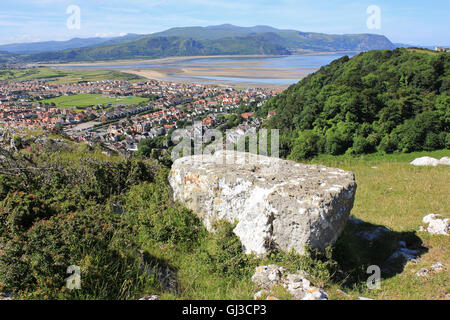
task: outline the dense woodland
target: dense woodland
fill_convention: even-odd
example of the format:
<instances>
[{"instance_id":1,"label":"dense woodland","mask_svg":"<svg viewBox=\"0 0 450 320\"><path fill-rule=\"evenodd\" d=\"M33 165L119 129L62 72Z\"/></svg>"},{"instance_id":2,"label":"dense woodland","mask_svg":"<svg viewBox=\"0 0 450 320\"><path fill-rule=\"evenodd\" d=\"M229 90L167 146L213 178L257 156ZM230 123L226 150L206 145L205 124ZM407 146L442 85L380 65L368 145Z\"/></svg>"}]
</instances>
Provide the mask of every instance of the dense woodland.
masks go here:
<instances>
[{"instance_id":1,"label":"dense woodland","mask_svg":"<svg viewBox=\"0 0 450 320\"><path fill-rule=\"evenodd\" d=\"M281 128L281 154L294 160L311 158L322 153L335 155L344 154L364 154L378 151L387 153L398 152L428 151L446 148L450 148L450 54L422 50L406 49L364 52L352 58L344 57L333 62L294 85L280 95L271 99L258 113L263 117L269 110L276 110L277 114L270 119L267 125L271 128Z\"/></svg>"}]
</instances>

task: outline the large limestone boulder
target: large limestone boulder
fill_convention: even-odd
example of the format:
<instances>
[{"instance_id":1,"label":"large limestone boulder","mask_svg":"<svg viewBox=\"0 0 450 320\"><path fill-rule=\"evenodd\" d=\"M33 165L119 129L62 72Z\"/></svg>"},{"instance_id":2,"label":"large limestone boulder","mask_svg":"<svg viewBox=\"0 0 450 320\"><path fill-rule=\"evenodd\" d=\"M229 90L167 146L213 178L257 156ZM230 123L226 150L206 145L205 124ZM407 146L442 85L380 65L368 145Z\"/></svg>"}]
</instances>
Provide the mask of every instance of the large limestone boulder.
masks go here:
<instances>
[{"instance_id":1,"label":"large limestone boulder","mask_svg":"<svg viewBox=\"0 0 450 320\"><path fill-rule=\"evenodd\" d=\"M324 249L335 242L343 230L353 205L356 188L354 175L350 172L317 165L306 165L274 158L230 151L220 151L212 155L183 157L174 162L169 179L174 195L174 199L182 202L200 217L208 230L212 231L215 222L223 219L233 222L238 222L234 232L240 238L246 253L264 254L276 247L284 251L294 249L300 254L304 253L305 244L320 249Z\"/></svg>"}]
</instances>

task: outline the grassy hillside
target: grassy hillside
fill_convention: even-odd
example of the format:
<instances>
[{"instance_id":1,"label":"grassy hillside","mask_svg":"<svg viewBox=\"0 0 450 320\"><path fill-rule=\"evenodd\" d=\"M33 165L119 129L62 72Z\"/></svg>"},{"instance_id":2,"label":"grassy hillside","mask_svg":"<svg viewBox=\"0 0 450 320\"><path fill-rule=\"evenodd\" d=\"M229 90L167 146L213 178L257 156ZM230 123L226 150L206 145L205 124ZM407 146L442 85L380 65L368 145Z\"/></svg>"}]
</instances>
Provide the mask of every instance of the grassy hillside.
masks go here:
<instances>
[{"instance_id":1,"label":"grassy hillside","mask_svg":"<svg viewBox=\"0 0 450 320\"><path fill-rule=\"evenodd\" d=\"M115 71L104 71L100 70L96 71L86 71L62 70L40 67L41 68L20 69L16 70L0 69L0 81L10 81L33 80L37 80L44 79L49 80L55 83L75 83L85 81L120 80L136 81L140 80L144 80L144 78L132 74Z\"/></svg>"},{"instance_id":2,"label":"grassy hillside","mask_svg":"<svg viewBox=\"0 0 450 320\"><path fill-rule=\"evenodd\" d=\"M367 224L359 226L348 224L337 245L340 250L348 249L348 253L342 256L340 265L356 271L358 265L383 264L397 246L398 241L405 241L409 249L419 249L420 253L416 263L409 262L403 267L399 266L393 274L382 274L383 279L379 290L368 290L363 283L348 286L337 283L331 284L329 291L335 299L351 299L361 295L375 299L450 299L450 278L448 270L425 278L418 277L414 274L422 268L430 269L431 264L441 262L448 268L450 264L450 244L446 236L432 235L416 231L423 225L422 218L429 213L437 213L448 217L450 205L449 194L450 171L448 166L428 167L414 167L408 163L418 157L427 156L438 158L450 155L450 149L440 151L389 155L375 154L357 157L323 155L311 161L333 167L338 167L355 173L358 187L352 216L362 220ZM372 228L376 226L388 227L391 231L373 243L362 241L355 233ZM344 295L339 290L346 292L350 297Z\"/></svg>"},{"instance_id":3,"label":"grassy hillside","mask_svg":"<svg viewBox=\"0 0 450 320\"><path fill-rule=\"evenodd\" d=\"M38 61L42 62L57 61L67 62L76 61L90 61L107 60L157 58L176 56L232 55L245 54L245 55L256 54L279 55L289 54L289 51L276 43L272 43L256 35L253 36L229 38L225 38L218 40L205 40L199 41L188 38L170 37L148 37L135 41L116 44L98 46L86 48L49 52L26 56L22 57L23 61Z\"/></svg>"},{"instance_id":4,"label":"grassy hillside","mask_svg":"<svg viewBox=\"0 0 450 320\"><path fill-rule=\"evenodd\" d=\"M228 24L215 26L205 27L196 27L174 28L158 33L153 36L173 36L187 38L191 38L197 40L216 40L229 37L242 37L257 34L268 39L272 38L270 41L291 49L299 49L319 51L353 51L383 49L394 49L393 45L386 37L378 35L372 34L338 35L304 32L292 30L282 30L267 26L241 27Z\"/></svg>"},{"instance_id":5,"label":"grassy hillside","mask_svg":"<svg viewBox=\"0 0 450 320\"><path fill-rule=\"evenodd\" d=\"M294 85L280 95L271 99L258 113L264 117L269 110L276 110L277 114L268 123L269 128L281 128L282 154L294 160L310 158L322 153L335 155L344 154L363 154L378 151L389 153L397 151L406 152L441 149L450 146L450 53L430 54L403 49L365 52L352 58L344 57L333 62Z\"/></svg>"},{"instance_id":6,"label":"grassy hillside","mask_svg":"<svg viewBox=\"0 0 450 320\"><path fill-rule=\"evenodd\" d=\"M446 238L416 232L423 216L431 212L444 214L449 211L448 182L450 175L447 167L418 168L409 165L408 161L423 154L397 155L386 158L374 156L366 158L329 157L316 159L315 162L355 171L358 187L353 216L363 220L365 224L356 226L349 224L334 249L326 256L314 253L305 257L274 252L263 260L242 254L240 241L232 234L233 225L220 223L216 234L208 234L195 215L172 201L167 181L168 170L155 162L104 155L100 147L91 148L82 144L75 144L58 136L50 136L45 143L29 138L18 141L22 150L11 155L2 149L2 153L9 160L0 164L0 291L13 292L16 298L35 299L135 299L144 295L159 294L164 299L251 299L255 291L251 277L257 265L275 263L285 266L290 270L303 269L311 274L313 283L319 285L335 299L350 299L362 295L378 299L448 299L449 281L448 273L444 272L425 278L419 278L414 274L418 269L439 261L448 266L450 247ZM365 286L367 265L380 264L393 253L399 240L405 241L410 249L422 249L417 264L409 263L404 269L399 262L394 273L384 274L381 289L369 292ZM377 226L388 226L392 231L373 243L363 241L355 234L359 231ZM65 287L66 270L72 264L81 268L82 289L70 291ZM450 156L449 149L428 154L435 157ZM278 297L288 298L281 288ZM13 169L23 167L21 174Z\"/></svg>"}]
</instances>

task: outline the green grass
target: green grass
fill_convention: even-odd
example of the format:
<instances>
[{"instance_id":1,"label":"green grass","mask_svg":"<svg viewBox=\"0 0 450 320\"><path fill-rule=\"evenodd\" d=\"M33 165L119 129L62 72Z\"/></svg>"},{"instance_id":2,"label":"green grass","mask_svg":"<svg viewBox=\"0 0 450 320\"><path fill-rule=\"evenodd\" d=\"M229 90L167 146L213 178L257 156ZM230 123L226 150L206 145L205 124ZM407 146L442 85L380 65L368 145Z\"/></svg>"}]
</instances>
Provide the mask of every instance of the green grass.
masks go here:
<instances>
[{"instance_id":1,"label":"green grass","mask_svg":"<svg viewBox=\"0 0 450 320\"><path fill-rule=\"evenodd\" d=\"M131 105L135 105L146 102L150 99L138 97L124 97L114 98L108 97L98 94L77 94L79 95L66 96L62 96L55 98L44 100L38 101L40 102L49 104L53 103L59 108L70 108L74 107L77 109L81 109L90 106L102 105L106 105L110 104L113 105L118 104Z\"/></svg>"},{"instance_id":2,"label":"green grass","mask_svg":"<svg viewBox=\"0 0 450 320\"><path fill-rule=\"evenodd\" d=\"M436 55L440 54L440 52L428 49L411 48L406 49L411 52L423 53L432 55Z\"/></svg>"},{"instance_id":3,"label":"green grass","mask_svg":"<svg viewBox=\"0 0 450 320\"><path fill-rule=\"evenodd\" d=\"M178 281L182 290L177 294L163 293L162 299L251 299L256 290L251 281L251 275L256 265L274 263L285 266L292 271L301 268L313 275L313 283L322 287L329 294L331 299L355 299L360 296L376 299L449 299L450 281L448 272L442 272L423 279L414 274L421 268L430 268L432 263L439 261L450 268L450 244L447 237L416 232L422 224L422 218L429 213L437 213L449 216L450 205L449 194L450 169L446 166L430 167L415 167L408 164L411 160L426 155L438 158L450 155L450 149L440 151L389 155L373 154L358 158L323 156L310 162L346 169L355 173L358 185L352 216L365 221L363 225L349 224L334 249L332 257L337 263L331 278L327 276L326 261L322 262L283 255L260 260L249 256L245 272L241 275L211 272L211 264L201 260L205 252L216 252L213 236L202 238L195 250L178 250L170 246L155 247L149 244L145 246L146 251L151 255L176 267ZM365 272L368 266L374 264L382 265L393 252L401 240L406 242L408 248L422 250L417 265L409 262L404 268L394 264L394 273L382 274L383 279L379 290L368 290L365 282L369 276ZM393 230L373 243L369 243L360 239L355 233L377 226L385 226ZM279 290L274 294L283 299L288 299L285 292Z\"/></svg>"},{"instance_id":4,"label":"green grass","mask_svg":"<svg viewBox=\"0 0 450 320\"><path fill-rule=\"evenodd\" d=\"M136 75L122 72L103 70L88 71L68 70L60 70L44 67L15 70L8 70L0 69L0 81L13 81L32 80L49 79L54 83L62 84L67 83L76 83L86 81L120 80L139 81L146 79Z\"/></svg>"},{"instance_id":5,"label":"green grass","mask_svg":"<svg viewBox=\"0 0 450 320\"><path fill-rule=\"evenodd\" d=\"M426 156L437 158L450 155L450 149L441 151L386 155L374 154L358 158L323 156L310 162L349 170L355 173L358 186L354 207L351 213L353 217L359 218L369 225L358 227L347 226L342 239L355 256L362 261L372 262L377 260L382 261L391 254L400 239L406 241L408 247L421 249L422 253L416 265L410 262L394 276L385 276L380 290L368 291L363 284L353 288L342 287L335 283L330 283L330 292L334 298L349 298L339 292L338 289L345 291L353 298L362 295L376 299L450 299L450 279L448 271L450 267L450 244L448 237L417 232L425 215L435 213L450 217L450 167L441 165L436 167L415 167L408 163L416 158ZM368 226L387 226L393 231L374 244L366 243L354 235L360 228L364 229ZM414 274L421 268L429 268L437 260L447 266L447 271L432 275L427 278L419 278Z\"/></svg>"},{"instance_id":6,"label":"green grass","mask_svg":"<svg viewBox=\"0 0 450 320\"><path fill-rule=\"evenodd\" d=\"M332 299L355 299L360 296L378 299L449 299L450 281L448 270L450 266L450 244L448 237L416 232L422 224L422 218L430 212L449 216L450 170L449 166L425 167L414 167L408 163L412 160L426 155L437 158L450 155L450 150L439 151L389 155L375 154L359 157L337 156L322 156L310 162L349 170L355 173L358 186L352 216L365 221L360 225L349 223L332 251L325 257L301 257L291 254L274 253L262 260L243 254L237 237L232 234L233 225L219 225L217 234L207 233L197 218L190 212L173 203L166 179L168 170L161 170L152 182L141 182L129 187L126 191L105 200L105 213L114 214L109 208L110 203L121 204L124 213L120 215L121 219L136 232L138 247L157 265L171 267L179 288L176 292L167 291L155 281L144 288L146 292L131 292L128 297L157 294L163 299L251 299L256 291L251 279L256 266L273 263L284 266L291 272L301 269L311 274L313 283L326 291ZM57 163L71 169L84 168L86 162L81 160L88 156L100 163L124 162L120 156L107 157L100 148L92 148L84 144L75 144L67 140L68 146L56 152L49 151L40 159L44 164ZM380 290L368 290L365 283L369 275L365 273L367 266L375 264L381 266L397 247L400 240L405 241L408 248L421 250L417 265L409 262L404 268L395 264L393 272L381 274L383 278ZM78 199L84 186L72 185L65 179L60 180L70 187L60 189L60 194L49 191L38 193L54 199L51 203L67 205ZM360 239L356 233L376 226L387 226L391 231L372 243ZM124 180L118 166L114 170L121 174L101 175L90 183L83 182L89 186L102 185L110 187ZM447 267L446 271L421 279L414 274L421 268L429 268L437 260ZM281 287L272 294L281 299L290 299ZM75 204L86 203L83 195ZM106 287L98 292L107 297ZM73 180L81 179L81 174L75 174ZM23 150L28 156L35 153ZM105 285L110 280L101 278ZM77 298L94 298L90 295ZM91 209L96 210L102 207L96 206ZM114 177L118 180L105 180ZM103 199L104 191L99 194Z\"/></svg>"}]
</instances>

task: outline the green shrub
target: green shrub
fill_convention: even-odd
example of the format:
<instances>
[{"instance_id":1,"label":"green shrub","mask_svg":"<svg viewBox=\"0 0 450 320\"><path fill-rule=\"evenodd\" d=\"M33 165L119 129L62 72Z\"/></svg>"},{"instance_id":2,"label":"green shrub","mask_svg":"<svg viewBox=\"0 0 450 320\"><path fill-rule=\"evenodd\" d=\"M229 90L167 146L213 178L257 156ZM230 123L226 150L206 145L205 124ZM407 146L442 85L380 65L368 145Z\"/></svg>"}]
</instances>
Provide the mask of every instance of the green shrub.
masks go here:
<instances>
[{"instance_id":1,"label":"green shrub","mask_svg":"<svg viewBox=\"0 0 450 320\"><path fill-rule=\"evenodd\" d=\"M310 159L318 155L322 151L323 147L323 138L318 134L310 130L308 130L300 133L298 138L294 141L294 147L291 153L288 158L289 160L300 161L298 160Z\"/></svg>"},{"instance_id":2,"label":"green shrub","mask_svg":"<svg viewBox=\"0 0 450 320\"><path fill-rule=\"evenodd\" d=\"M215 233L209 234L207 240L202 247L199 248L199 256L203 262L210 267L211 272L217 273L221 276L226 276L238 279L245 277L250 277L253 273L256 265L252 255L247 255L243 252L243 248L239 238L234 234L233 229L236 226L226 221L219 221L214 225Z\"/></svg>"},{"instance_id":3,"label":"green shrub","mask_svg":"<svg viewBox=\"0 0 450 320\"><path fill-rule=\"evenodd\" d=\"M36 222L49 217L54 214L53 210L45 205L39 198L34 195L15 191L17 192L10 192L2 202L0 202L0 239L5 239L20 235L21 233L25 232Z\"/></svg>"},{"instance_id":4,"label":"green shrub","mask_svg":"<svg viewBox=\"0 0 450 320\"><path fill-rule=\"evenodd\" d=\"M48 220L43 220L37 223L27 231L22 240L15 239L8 241L5 248L0 256L0 283L4 289L10 290L27 298L40 298L51 299L55 298L120 299L132 298L146 287L157 287L158 283L151 277L146 277L141 273L145 263L132 238L131 230L118 220L105 216L99 209L86 212L54 216ZM66 288L67 268L72 265L77 265L81 270L81 289L71 291Z\"/></svg>"},{"instance_id":5,"label":"green shrub","mask_svg":"<svg viewBox=\"0 0 450 320\"><path fill-rule=\"evenodd\" d=\"M147 241L174 245L178 244L185 245L193 245L204 230L198 217L189 210L173 203L171 196L171 192L167 182L167 170L162 170L155 178L155 183L145 183L132 187L124 198L124 205L125 217L129 223L137 228L141 241Z\"/></svg>"}]
</instances>

